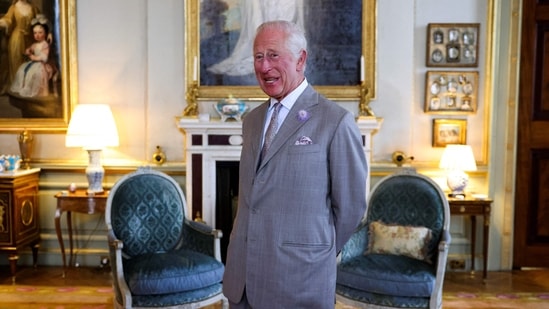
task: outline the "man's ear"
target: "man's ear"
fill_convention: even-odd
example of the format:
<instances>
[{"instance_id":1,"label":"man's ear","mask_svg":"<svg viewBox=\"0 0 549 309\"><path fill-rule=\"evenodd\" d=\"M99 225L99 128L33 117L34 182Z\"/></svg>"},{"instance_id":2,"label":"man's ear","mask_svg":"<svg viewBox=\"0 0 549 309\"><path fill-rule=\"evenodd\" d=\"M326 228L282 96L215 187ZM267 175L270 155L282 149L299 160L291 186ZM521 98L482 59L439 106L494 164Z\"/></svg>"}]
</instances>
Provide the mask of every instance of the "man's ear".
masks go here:
<instances>
[{"instance_id":1,"label":"man's ear","mask_svg":"<svg viewBox=\"0 0 549 309\"><path fill-rule=\"evenodd\" d=\"M307 56L307 51L305 50L301 50L299 54L299 56L297 60L297 71L304 71L305 69L306 62Z\"/></svg>"}]
</instances>

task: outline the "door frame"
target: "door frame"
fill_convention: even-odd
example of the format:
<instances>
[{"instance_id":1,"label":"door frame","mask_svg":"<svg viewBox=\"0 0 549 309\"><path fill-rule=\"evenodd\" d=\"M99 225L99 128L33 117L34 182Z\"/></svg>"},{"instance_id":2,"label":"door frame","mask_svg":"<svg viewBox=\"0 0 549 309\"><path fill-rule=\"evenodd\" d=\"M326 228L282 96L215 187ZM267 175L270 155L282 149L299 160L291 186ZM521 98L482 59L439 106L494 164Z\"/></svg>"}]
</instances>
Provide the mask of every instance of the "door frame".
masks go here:
<instances>
[{"instance_id":1,"label":"door frame","mask_svg":"<svg viewBox=\"0 0 549 309\"><path fill-rule=\"evenodd\" d=\"M492 1L490 5L493 9L492 30L493 42L497 42L498 49L492 49L494 60L490 73L493 77L490 92L492 96L492 105L490 135L491 144L489 154L489 194L494 198L491 229L497 228L494 232L490 233L490 243L494 245L489 250L489 270L512 270L513 257L515 190L517 131L518 97L520 41L520 26L522 19L522 0L507 0L503 6L501 1Z\"/></svg>"}]
</instances>

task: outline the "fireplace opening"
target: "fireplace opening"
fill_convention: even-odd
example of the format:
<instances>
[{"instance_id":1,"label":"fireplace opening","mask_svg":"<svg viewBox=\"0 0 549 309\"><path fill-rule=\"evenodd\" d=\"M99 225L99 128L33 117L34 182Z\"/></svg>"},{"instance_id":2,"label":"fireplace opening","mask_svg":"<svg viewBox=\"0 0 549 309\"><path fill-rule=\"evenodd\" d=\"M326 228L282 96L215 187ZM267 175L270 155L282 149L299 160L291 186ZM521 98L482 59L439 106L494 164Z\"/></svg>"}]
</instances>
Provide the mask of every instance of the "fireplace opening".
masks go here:
<instances>
[{"instance_id":1,"label":"fireplace opening","mask_svg":"<svg viewBox=\"0 0 549 309\"><path fill-rule=\"evenodd\" d=\"M238 202L238 189L239 167L239 161L216 161L216 209L215 213L216 219L216 229L220 229L223 233L223 236L220 241L222 262L225 263L228 245L231 231L232 231L233 223L236 213Z\"/></svg>"}]
</instances>

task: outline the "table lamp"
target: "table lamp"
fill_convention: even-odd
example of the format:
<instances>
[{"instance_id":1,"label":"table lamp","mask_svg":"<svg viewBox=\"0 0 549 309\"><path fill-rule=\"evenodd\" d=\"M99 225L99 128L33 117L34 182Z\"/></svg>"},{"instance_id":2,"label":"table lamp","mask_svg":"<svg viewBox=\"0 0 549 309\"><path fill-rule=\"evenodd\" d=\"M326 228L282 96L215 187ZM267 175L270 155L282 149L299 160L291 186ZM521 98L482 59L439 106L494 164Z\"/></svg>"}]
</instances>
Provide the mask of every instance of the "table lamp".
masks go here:
<instances>
[{"instance_id":1,"label":"table lamp","mask_svg":"<svg viewBox=\"0 0 549 309\"><path fill-rule=\"evenodd\" d=\"M113 115L109 106L105 104L78 104L74 110L68 128L66 138L66 147L81 147L88 152L89 158L89 162L86 171L88 186L87 192L90 194L103 192L102 183L104 176L104 169L101 164L101 152L105 147L118 146L119 140L116 126Z\"/></svg>"},{"instance_id":2,"label":"table lamp","mask_svg":"<svg viewBox=\"0 0 549 309\"><path fill-rule=\"evenodd\" d=\"M440 161L439 167L447 170L447 184L451 192L448 196L451 197L465 197L464 191L468 183L468 176L464 171L475 171L477 168L472 149L469 145L451 144L446 146Z\"/></svg>"}]
</instances>

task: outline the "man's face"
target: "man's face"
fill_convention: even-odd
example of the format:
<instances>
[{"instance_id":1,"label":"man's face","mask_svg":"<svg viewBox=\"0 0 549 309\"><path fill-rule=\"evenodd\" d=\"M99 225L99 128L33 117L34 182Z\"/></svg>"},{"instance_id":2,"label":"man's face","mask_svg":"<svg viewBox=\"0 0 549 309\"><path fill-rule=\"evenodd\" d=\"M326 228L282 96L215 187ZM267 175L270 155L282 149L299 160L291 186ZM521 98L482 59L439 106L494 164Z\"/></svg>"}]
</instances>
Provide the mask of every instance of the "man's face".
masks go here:
<instances>
[{"instance_id":1,"label":"man's face","mask_svg":"<svg viewBox=\"0 0 549 309\"><path fill-rule=\"evenodd\" d=\"M254 52L254 66L256 77L262 90L271 97L281 100L289 93L296 88L297 88L304 78L304 73L306 57L306 51L301 51L298 58L287 49L285 39L285 34L279 30L266 28L255 37L253 50Z\"/></svg>"}]
</instances>

